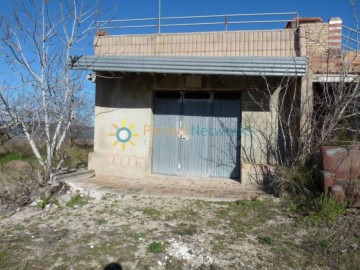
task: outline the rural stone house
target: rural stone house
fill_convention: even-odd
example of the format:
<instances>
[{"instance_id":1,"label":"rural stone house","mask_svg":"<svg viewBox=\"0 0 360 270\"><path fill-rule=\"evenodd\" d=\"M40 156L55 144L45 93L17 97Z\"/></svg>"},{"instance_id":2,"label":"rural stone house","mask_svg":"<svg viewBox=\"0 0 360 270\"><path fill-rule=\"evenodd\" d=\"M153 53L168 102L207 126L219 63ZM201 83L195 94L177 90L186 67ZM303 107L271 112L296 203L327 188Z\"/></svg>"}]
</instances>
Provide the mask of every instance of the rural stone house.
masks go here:
<instances>
[{"instance_id":1,"label":"rural stone house","mask_svg":"<svg viewBox=\"0 0 360 270\"><path fill-rule=\"evenodd\" d=\"M284 135L279 133L278 112L279 93L286 80L287 87L301 89L297 107L302 110L310 106L305 100L313 94L313 86L329 77L329 73L336 74L332 78L336 80L337 59L341 51L342 20L336 17L325 23L319 18L297 18L290 21L283 29L265 30L231 30L231 16L225 16L226 31L168 33L112 34L112 27L105 31L98 31L94 41L94 55L72 57L72 68L94 70L92 77L96 84L94 151L89 157L89 168L95 170L96 174L140 177L152 174L161 174L239 179L243 183L249 183L256 175L258 167L265 167L280 161L283 151ZM139 28L138 21L120 21L134 24L126 29ZM293 125L300 125L305 119L297 119Z\"/></svg>"}]
</instances>

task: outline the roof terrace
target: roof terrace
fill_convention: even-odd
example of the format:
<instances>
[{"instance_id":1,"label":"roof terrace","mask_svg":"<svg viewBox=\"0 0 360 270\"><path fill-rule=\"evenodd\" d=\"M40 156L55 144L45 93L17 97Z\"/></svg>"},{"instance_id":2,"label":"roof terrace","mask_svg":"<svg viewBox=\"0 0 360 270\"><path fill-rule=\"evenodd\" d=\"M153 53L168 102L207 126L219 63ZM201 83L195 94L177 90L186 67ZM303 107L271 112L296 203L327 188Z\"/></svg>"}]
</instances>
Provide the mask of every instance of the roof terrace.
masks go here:
<instances>
[{"instance_id":1,"label":"roof terrace","mask_svg":"<svg viewBox=\"0 0 360 270\"><path fill-rule=\"evenodd\" d=\"M299 20L299 14L295 12L282 13L237 14L205 16L173 17L137 19L124 20L100 21L97 25L98 29L94 44L95 48L95 55L127 55L150 56L274 56L293 57L299 55L295 46L295 35ZM289 22L293 24L294 28L284 28Z\"/></svg>"}]
</instances>

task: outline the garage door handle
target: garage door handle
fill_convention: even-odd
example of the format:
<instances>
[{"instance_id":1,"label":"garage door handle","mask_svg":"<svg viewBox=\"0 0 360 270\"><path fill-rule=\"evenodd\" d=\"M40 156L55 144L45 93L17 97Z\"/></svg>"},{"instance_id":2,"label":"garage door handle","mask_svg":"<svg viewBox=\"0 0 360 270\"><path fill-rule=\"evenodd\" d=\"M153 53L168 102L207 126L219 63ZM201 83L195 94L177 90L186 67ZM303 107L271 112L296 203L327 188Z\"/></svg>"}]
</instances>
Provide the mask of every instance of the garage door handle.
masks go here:
<instances>
[{"instance_id":1,"label":"garage door handle","mask_svg":"<svg viewBox=\"0 0 360 270\"><path fill-rule=\"evenodd\" d=\"M181 129L180 128L178 136L179 140L185 141L189 140L189 135L185 134L185 132Z\"/></svg>"},{"instance_id":2,"label":"garage door handle","mask_svg":"<svg viewBox=\"0 0 360 270\"><path fill-rule=\"evenodd\" d=\"M185 136L179 136L179 140L184 141L185 141L189 140L189 136L187 135L183 135Z\"/></svg>"}]
</instances>

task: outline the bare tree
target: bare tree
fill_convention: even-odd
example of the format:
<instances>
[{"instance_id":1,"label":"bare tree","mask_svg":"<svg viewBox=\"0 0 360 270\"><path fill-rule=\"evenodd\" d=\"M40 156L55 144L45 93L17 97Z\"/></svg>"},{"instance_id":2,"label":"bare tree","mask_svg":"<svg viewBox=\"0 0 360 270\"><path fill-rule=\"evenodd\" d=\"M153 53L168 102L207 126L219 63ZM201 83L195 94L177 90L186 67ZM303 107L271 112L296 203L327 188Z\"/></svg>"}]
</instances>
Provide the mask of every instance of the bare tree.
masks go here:
<instances>
[{"instance_id":1,"label":"bare tree","mask_svg":"<svg viewBox=\"0 0 360 270\"><path fill-rule=\"evenodd\" d=\"M93 1L67 0L58 1L33 0L29 1L22 1L14 10L12 15L2 18L1 23L0 43L1 55L11 71L12 80L7 83L12 90L7 87L0 89L0 109L2 114L6 115L8 123L19 125L41 167L41 183L51 180L52 175L60 170L66 157L60 150L66 139L76 111L80 109L84 102L81 92L83 88L84 79L79 77L84 74L73 72L67 62L72 52L85 42L94 26L95 18L98 14L98 4Z\"/></svg>"},{"instance_id":2,"label":"bare tree","mask_svg":"<svg viewBox=\"0 0 360 270\"><path fill-rule=\"evenodd\" d=\"M0 107L0 145L2 145L8 141L13 138L16 133L17 132L13 132L16 127L18 127L18 123L13 121L6 110L5 111L4 106ZM0 87L0 92L3 93L8 92L4 89L7 89L7 87L3 86ZM9 99L9 97L6 98ZM4 104L4 102L1 103Z\"/></svg>"},{"instance_id":3,"label":"bare tree","mask_svg":"<svg viewBox=\"0 0 360 270\"><path fill-rule=\"evenodd\" d=\"M358 72L353 72L349 66L353 64L353 59L349 59L348 54L344 54L338 59L340 68L333 76L326 74L320 74L323 81L312 84L313 88L307 89L313 93L308 97L303 95L303 90L298 78L285 77L275 80L262 76L264 87L260 88L255 84L249 92L249 97L259 112L268 112L265 122L273 124L265 127L262 121L254 121L243 119L244 124L250 126L254 133L253 148L260 144L267 145L267 148L262 148L264 158L267 162L275 164L292 164L303 161L308 155L317 151L321 145L337 142L342 139L345 130L350 141L358 139L359 133L360 105L360 77ZM255 158L251 154L254 149L244 149L250 161ZM308 103L312 106L303 106Z\"/></svg>"}]
</instances>

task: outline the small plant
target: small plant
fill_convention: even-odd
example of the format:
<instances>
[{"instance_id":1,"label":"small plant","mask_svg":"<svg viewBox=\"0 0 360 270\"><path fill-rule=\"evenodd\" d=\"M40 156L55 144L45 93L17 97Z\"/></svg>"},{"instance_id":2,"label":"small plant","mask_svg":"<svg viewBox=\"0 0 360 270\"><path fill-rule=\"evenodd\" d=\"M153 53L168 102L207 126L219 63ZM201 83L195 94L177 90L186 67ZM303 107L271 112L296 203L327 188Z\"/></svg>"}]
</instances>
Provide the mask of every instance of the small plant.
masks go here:
<instances>
[{"instance_id":1,"label":"small plant","mask_svg":"<svg viewBox=\"0 0 360 270\"><path fill-rule=\"evenodd\" d=\"M340 204L335 201L329 194L325 193L323 193L318 197L314 199L313 204L313 210L310 214L308 218L308 220L312 223L331 222L336 221L339 217L340 216L345 214L346 208L346 204Z\"/></svg>"},{"instance_id":2,"label":"small plant","mask_svg":"<svg viewBox=\"0 0 360 270\"><path fill-rule=\"evenodd\" d=\"M309 197L315 196L319 193L319 188L317 176L318 168L317 160L314 160L312 165L299 164L291 165L287 167L278 168L275 174L277 179L276 182L277 188L281 190L282 193L286 192L299 201L308 201Z\"/></svg>"},{"instance_id":3,"label":"small plant","mask_svg":"<svg viewBox=\"0 0 360 270\"><path fill-rule=\"evenodd\" d=\"M291 202L291 203L287 209L286 210L287 212L292 213L297 213L299 210L297 204L293 202Z\"/></svg>"},{"instance_id":4,"label":"small plant","mask_svg":"<svg viewBox=\"0 0 360 270\"><path fill-rule=\"evenodd\" d=\"M153 217L156 217L161 215L161 212L153 208L145 207L147 208L142 209L142 212L146 215Z\"/></svg>"},{"instance_id":5,"label":"small plant","mask_svg":"<svg viewBox=\"0 0 360 270\"><path fill-rule=\"evenodd\" d=\"M60 207L61 206L58 200L59 199L53 198L50 196L46 197L44 193L43 192L40 196L40 200L37 203L37 207L43 209L48 205L54 205L58 207Z\"/></svg>"},{"instance_id":6,"label":"small plant","mask_svg":"<svg viewBox=\"0 0 360 270\"><path fill-rule=\"evenodd\" d=\"M245 209L250 209L257 210L263 206L263 204L260 200L256 199L252 199L254 200L240 200L236 201L236 204L241 207Z\"/></svg>"},{"instance_id":7,"label":"small plant","mask_svg":"<svg viewBox=\"0 0 360 270\"><path fill-rule=\"evenodd\" d=\"M273 241L271 237L267 236L261 236L259 237L259 241L261 244L265 244L269 245L273 244Z\"/></svg>"},{"instance_id":8,"label":"small plant","mask_svg":"<svg viewBox=\"0 0 360 270\"><path fill-rule=\"evenodd\" d=\"M80 193L80 192L76 192L78 193L71 197L71 198L66 204L67 206L72 207L79 206L87 204L89 200L89 196L86 196Z\"/></svg>"},{"instance_id":9,"label":"small plant","mask_svg":"<svg viewBox=\"0 0 360 270\"><path fill-rule=\"evenodd\" d=\"M107 220L103 219L98 219L95 221L96 225L102 225L107 224Z\"/></svg>"},{"instance_id":10,"label":"small plant","mask_svg":"<svg viewBox=\"0 0 360 270\"><path fill-rule=\"evenodd\" d=\"M326 239L322 239L324 240L320 240L319 243L320 247L324 249L328 249L331 248L332 244L330 243L332 242Z\"/></svg>"},{"instance_id":11,"label":"small plant","mask_svg":"<svg viewBox=\"0 0 360 270\"><path fill-rule=\"evenodd\" d=\"M5 267L9 267L9 269L12 265L11 257L6 253L4 252L0 252L0 266Z\"/></svg>"},{"instance_id":12,"label":"small plant","mask_svg":"<svg viewBox=\"0 0 360 270\"><path fill-rule=\"evenodd\" d=\"M38 207L42 209L44 209L49 203L50 205L50 199L45 197L42 197L41 195L39 202L38 200L37 207Z\"/></svg>"},{"instance_id":13,"label":"small plant","mask_svg":"<svg viewBox=\"0 0 360 270\"><path fill-rule=\"evenodd\" d=\"M155 253L161 253L165 251L165 245L161 242L152 242L148 247L148 249L147 247L148 252Z\"/></svg>"}]
</instances>

